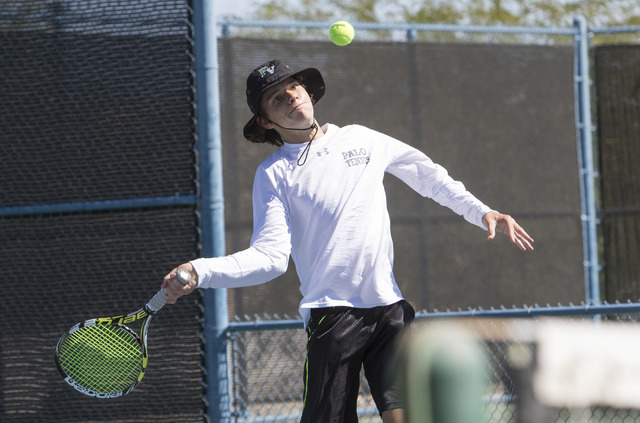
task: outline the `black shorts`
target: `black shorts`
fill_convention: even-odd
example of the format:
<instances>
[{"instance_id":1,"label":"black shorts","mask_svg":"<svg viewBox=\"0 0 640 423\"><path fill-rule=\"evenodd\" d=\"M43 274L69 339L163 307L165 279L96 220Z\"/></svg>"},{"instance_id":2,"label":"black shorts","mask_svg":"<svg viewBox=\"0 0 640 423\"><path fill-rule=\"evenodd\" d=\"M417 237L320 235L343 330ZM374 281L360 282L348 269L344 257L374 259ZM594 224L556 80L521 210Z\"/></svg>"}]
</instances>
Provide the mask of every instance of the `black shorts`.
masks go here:
<instances>
[{"instance_id":1,"label":"black shorts","mask_svg":"<svg viewBox=\"0 0 640 423\"><path fill-rule=\"evenodd\" d=\"M309 323L307 327L307 357L304 370L304 405L301 422L308 423L320 423L357 422L357 400L360 383L360 371L363 365L371 393L379 412L403 407L396 385L388 370L394 359L396 342L400 333L415 317L415 310L408 302L402 300L394 304L366 309L346 307L336 307L312 309Z\"/></svg>"}]
</instances>

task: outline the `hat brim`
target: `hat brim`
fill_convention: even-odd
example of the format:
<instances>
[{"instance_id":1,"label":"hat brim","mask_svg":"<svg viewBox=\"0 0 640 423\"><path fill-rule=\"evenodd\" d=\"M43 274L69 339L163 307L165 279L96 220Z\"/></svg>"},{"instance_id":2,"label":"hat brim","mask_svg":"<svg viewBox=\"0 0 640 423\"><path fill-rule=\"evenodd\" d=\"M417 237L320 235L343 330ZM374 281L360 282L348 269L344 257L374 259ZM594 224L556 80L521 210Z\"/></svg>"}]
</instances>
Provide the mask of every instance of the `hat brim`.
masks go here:
<instances>
[{"instance_id":1,"label":"hat brim","mask_svg":"<svg viewBox=\"0 0 640 423\"><path fill-rule=\"evenodd\" d=\"M293 77L306 87L307 91L312 99L312 103L315 104L322 98L325 92L325 83L320 71L314 68L308 68L300 71L277 80L262 89L260 96L260 100L263 94L271 87L279 83L286 78ZM258 113L255 113L243 128L243 134L245 138L252 141L254 140L254 136L259 129L259 126L257 122Z\"/></svg>"}]
</instances>

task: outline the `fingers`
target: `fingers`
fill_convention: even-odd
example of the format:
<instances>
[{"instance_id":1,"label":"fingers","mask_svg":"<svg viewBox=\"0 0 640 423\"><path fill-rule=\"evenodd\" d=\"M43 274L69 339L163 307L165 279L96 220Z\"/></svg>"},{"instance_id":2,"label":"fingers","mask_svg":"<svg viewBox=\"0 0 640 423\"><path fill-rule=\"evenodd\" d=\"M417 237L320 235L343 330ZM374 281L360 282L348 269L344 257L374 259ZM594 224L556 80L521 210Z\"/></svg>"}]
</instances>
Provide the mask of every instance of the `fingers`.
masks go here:
<instances>
[{"instance_id":1,"label":"fingers","mask_svg":"<svg viewBox=\"0 0 640 423\"><path fill-rule=\"evenodd\" d=\"M534 250L532 243L535 241L518 225L515 221L513 227L510 228L509 232L509 236L512 242L518 246L522 251Z\"/></svg>"},{"instance_id":2,"label":"fingers","mask_svg":"<svg viewBox=\"0 0 640 423\"><path fill-rule=\"evenodd\" d=\"M532 250L534 249L532 245L531 244L532 240L529 240L528 235L526 235L526 231L524 234L517 232L515 232L512 238L512 242L518 246L522 251Z\"/></svg>"},{"instance_id":3,"label":"fingers","mask_svg":"<svg viewBox=\"0 0 640 423\"><path fill-rule=\"evenodd\" d=\"M489 222L488 229L488 239L491 240L495 238L495 230L496 224L494 220L492 220Z\"/></svg>"},{"instance_id":4,"label":"fingers","mask_svg":"<svg viewBox=\"0 0 640 423\"><path fill-rule=\"evenodd\" d=\"M533 238L529 236L529 235L512 217L508 216L507 223L507 228L508 234L512 242L518 246L522 251L534 250L532 243L534 242Z\"/></svg>"},{"instance_id":5,"label":"fingers","mask_svg":"<svg viewBox=\"0 0 640 423\"><path fill-rule=\"evenodd\" d=\"M488 239L490 240L494 239L495 235L496 225L497 220L495 216L498 214L494 212L487 212L483 218L483 220L488 231Z\"/></svg>"},{"instance_id":6,"label":"fingers","mask_svg":"<svg viewBox=\"0 0 640 423\"><path fill-rule=\"evenodd\" d=\"M534 240L511 216L497 213L490 212L485 215L485 224L487 225L489 234L488 239L490 240L494 239L496 230L505 233L515 245L523 251L534 250L533 245Z\"/></svg>"},{"instance_id":7,"label":"fingers","mask_svg":"<svg viewBox=\"0 0 640 423\"><path fill-rule=\"evenodd\" d=\"M168 304L174 304L181 295L180 289L182 286L177 279L175 270L171 272L171 275L168 281L166 289L167 293L166 300Z\"/></svg>"},{"instance_id":8,"label":"fingers","mask_svg":"<svg viewBox=\"0 0 640 423\"><path fill-rule=\"evenodd\" d=\"M165 276L164 275L163 281L161 285L161 288L165 289L168 288L170 279L173 272L174 274L175 270L175 269L170 272L170 273Z\"/></svg>"}]
</instances>

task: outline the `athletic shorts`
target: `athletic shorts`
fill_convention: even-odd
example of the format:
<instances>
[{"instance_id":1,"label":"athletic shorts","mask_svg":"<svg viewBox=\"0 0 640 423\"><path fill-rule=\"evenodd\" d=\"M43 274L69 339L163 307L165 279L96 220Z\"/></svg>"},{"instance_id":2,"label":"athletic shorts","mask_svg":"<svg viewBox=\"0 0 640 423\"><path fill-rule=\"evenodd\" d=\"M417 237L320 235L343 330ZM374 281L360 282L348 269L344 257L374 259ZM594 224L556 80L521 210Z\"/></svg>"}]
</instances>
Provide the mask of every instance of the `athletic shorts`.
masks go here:
<instances>
[{"instance_id":1,"label":"athletic shorts","mask_svg":"<svg viewBox=\"0 0 640 423\"><path fill-rule=\"evenodd\" d=\"M415 310L408 302L402 300L394 304L366 309L346 307L335 307L312 309L309 323L307 327L307 357L304 370L304 404L301 423L322 423L357 422L357 400L360 383L360 371L363 366L372 396L379 412L404 407L395 383L388 370L395 358L395 344L400 333L415 318Z\"/></svg>"}]
</instances>

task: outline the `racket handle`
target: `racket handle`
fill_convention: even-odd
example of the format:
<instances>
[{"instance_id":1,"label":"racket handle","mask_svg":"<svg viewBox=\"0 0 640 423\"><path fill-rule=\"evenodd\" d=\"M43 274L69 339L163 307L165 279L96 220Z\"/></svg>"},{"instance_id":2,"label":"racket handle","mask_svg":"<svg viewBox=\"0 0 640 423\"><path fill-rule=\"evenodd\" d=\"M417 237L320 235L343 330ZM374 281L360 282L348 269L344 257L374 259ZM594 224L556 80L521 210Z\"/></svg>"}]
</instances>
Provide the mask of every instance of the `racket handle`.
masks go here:
<instances>
[{"instance_id":1,"label":"racket handle","mask_svg":"<svg viewBox=\"0 0 640 423\"><path fill-rule=\"evenodd\" d=\"M146 307L148 311L152 314L156 313L166 304L166 300L167 290L163 288L147 303ZM191 274L187 271L183 269L179 269L177 272L177 279L182 285L186 285L191 279Z\"/></svg>"},{"instance_id":2,"label":"racket handle","mask_svg":"<svg viewBox=\"0 0 640 423\"><path fill-rule=\"evenodd\" d=\"M183 269L179 269L177 272L177 278L179 282L183 285L186 285L191 279L191 275L188 271Z\"/></svg>"}]
</instances>

